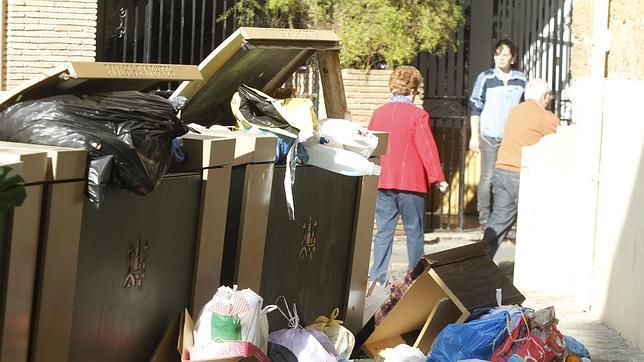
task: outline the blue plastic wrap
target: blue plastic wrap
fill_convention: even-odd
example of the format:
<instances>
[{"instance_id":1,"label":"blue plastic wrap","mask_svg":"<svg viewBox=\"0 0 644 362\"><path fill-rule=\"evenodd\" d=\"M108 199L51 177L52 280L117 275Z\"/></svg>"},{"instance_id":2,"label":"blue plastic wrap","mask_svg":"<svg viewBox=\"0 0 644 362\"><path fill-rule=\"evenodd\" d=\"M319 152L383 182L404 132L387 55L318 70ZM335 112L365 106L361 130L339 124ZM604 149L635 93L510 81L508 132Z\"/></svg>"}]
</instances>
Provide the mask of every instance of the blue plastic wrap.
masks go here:
<instances>
[{"instance_id":1,"label":"blue plastic wrap","mask_svg":"<svg viewBox=\"0 0 644 362\"><path fill-rule=\"evenodd\" d=\"M580 357L591 358L590 354L586 347L581 343L571 336L565 335L564 338L564 342L567 350L572 353Z\"/></svg>"},{"instance_id":2,"label":"blue plastic wrap","mask_svg":"<svg viewBox=\"0 0 644 362\"><path fill-rule=\"evenodd\" d=\"M439 333L434 342L427 360L429 362L453 362L465 359L476 359L489 360L494 352L495 348L501 344L507 336L506 322L509 315L504 311L485 319L474 320L463 324L449 324Z\"/></svg>"}]
</instances>

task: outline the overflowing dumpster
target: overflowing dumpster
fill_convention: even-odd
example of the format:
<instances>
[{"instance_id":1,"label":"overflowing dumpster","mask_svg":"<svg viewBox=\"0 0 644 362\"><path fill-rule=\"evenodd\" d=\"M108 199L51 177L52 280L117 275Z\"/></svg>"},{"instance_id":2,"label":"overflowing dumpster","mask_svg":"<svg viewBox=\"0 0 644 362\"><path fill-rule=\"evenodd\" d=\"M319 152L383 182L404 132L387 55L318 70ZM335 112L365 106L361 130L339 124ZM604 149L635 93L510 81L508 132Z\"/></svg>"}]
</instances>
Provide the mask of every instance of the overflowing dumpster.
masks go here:
<instances>
[{"instance_id":1,"label":"overflowing dumpster","mask_svg":"<svg viewBox=\"0 0 644 362\"><path fill-rule=\"evenodd\" d=\"M237 176L234 168L230 191L229 218L226 229L226 244L221 275L222 284L256 290L269 303L282 295L295 304L303 324L311 322L319 315L326 315L335 308L341 308L340 317L350 329L356 331L361 327L373 224L377 186L377 176L349 177L311 166L298 166L292 191L295 214L294 221L289 218L285 199L284 176L287 166L277 165L272 171L263 173L258 179L272 179L255 190L243 186L248 180L246 171L239 169ZM317 57L327 117L346 118L347 109L339 60L339 38L332 31L249 28L239 28L198 66L205 80L183 82L171 97L185 96L188 100L181 113L183 122L204 125L235 125L235 120L230 103L233 95L241 84L272 95L311 57ZM244 199L262 197L252 208L257 217L249 218L241 214L249 209ZM380 142L373 158L386 152L386 134L378 134ZM276 315L269 317L271 329L280 329L287 323ZM250 235L242 230L253 230Z\"/></svg>"},{"instance_id":2,"label":"overflowing dumpster","mask_svg":"<svg viewBox=\"0 0 644 362\"><path fill-rule=\"evenodd\" d=\"M345 118L347 114L339 62L339 38L330 31L240 28L198 67L148 64L71 63L12 91L0 101L1 116L22 122L31 117L30 109L46 109L57 117L45 117L35 138L22 134L7 129L7 121L0 128L2 139L18 138L20 142L0 142L0 148L28 166L26 203L0 220L0 235L22 238L19 247L11 240L10 254L4 256L8 291L5 297L1 354L4 360L65 361L148 360L172 320L185 308L195 316L220 284L255 289L269 304L281 296L296 304L303 324L338 307L347 327L355 331L361 327L375 205L377 176L346 176L313 166L298 166L292 190L285 189L286 165L275 165L278 137L245 132L204 129L175 138L167 149L176 161L154 172L164 175L155 182L128 184L121 178L102 179L103 161L112 159L112 175L131 166L117 157L102 159L105 148L96 139L80 140L74 135L63 137L46 122L60 116L58 104L91 120L77 124L81 128L114 114L88 108L86 100L116 110L116 117L154 117L132 103L114 106L133 92L146 91L160 81L184 81L169 101L142 96L143 101L178 104L186 97L178 125L193 123L203 126L234 124L230 103L232 96L241 84L268 92L276 91L309 57L318 57L327 117ZM386 134L377 134L380 143L372 155L374 161L386 151ZM124 132L117 135L137 148L134 133ZM41 144L49 131L54 139L72 143ZM271 316L270 329L280 329L286 322ZM286 198L292 192L295 215L288 213ZM17 231L16 224L34 226ZM141 167L154 160L141 158Z\"/></svg>"},{"instance_id":3,"label":"overflowing dumpster","mask_svg":"<svg viewBox=\"0 0 644 362\"><path fill-rule=\"evenodd\" d=\"M99 205L87 201L86 190L89 163L86 150L27 144L6 144L13 149L46 152L49 164L47 177L44 181L43 219L40 223L41 237L37 265L30 271L36 274L34 310L30 331L20 341L34 361L83 361L148 360L169 322L187 306L200 305L219 284L212 273L221 258L227 208L228 190L235 147L235 138L186 135L181 138L185 155L184 163L172 165L153 191L143 197L112 185L104 187ZM57 95L142 90L162 80L201 79L196 67L182 66L95 63L74 63L10 94L0 106L4 110L15 104Z\"/></svg>"}]
</instances>

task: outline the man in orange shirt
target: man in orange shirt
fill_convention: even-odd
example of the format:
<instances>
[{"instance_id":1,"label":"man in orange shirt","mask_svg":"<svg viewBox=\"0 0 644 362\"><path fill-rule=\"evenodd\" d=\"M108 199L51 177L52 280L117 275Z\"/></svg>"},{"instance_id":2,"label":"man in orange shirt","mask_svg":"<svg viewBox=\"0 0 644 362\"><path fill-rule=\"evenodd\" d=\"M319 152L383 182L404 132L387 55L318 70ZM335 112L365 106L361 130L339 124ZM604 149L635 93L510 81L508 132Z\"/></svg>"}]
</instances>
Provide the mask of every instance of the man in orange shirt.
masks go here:
<instances>
[{"instance_id":1,"label":"man in orange shirt","mask_svg":"<svg viewBox=\"0 0 644 362\"><path fill-rule=\"evenodd\" d=\"M493 186L493 200L494 206L492 214L485 229L483 240L490 244L490 256L493 257L515 221L517 216L522 147L536 144L543 136L555 132L560 120L549 110L552 99L551 89L546 82L540 79L528 81L525 91L525 101L512 109L509 114L506 125L503 139L501 143L492 180Z\"/></svg>"}]
</instances>

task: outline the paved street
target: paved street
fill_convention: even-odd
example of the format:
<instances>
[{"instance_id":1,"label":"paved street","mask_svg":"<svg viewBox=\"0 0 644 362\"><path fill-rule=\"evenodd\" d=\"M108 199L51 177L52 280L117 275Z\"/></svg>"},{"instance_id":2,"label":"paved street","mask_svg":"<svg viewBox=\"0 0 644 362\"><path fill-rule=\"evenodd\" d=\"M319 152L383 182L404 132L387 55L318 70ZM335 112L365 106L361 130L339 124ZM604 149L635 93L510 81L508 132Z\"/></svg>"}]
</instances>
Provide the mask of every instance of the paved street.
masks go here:
<instances>
[{"instance_id":1,"label":"paved street","mask_svg":"<svg viewBox=\"0 0 644 362\"><path fill-rule=\"evenodd\" d=\"M546 295L533 290L520 290L527 298L523 305L535 309L539 309L554 305L559 322L558 327L563 334L573 336L587 347L591 354L592 361L644 361L644 353L624 339L614 330L602 324L594 314L575 304L572 297L565 295ZM447 232L425 233L425 253L430 253L463 245L481 238L481 233L477 230L459 233ZM495 258L495 262L499 265L505 273L511 277L513 269L514 251L514 244L506 240L501 246ZM397 236L394 243L392 259L392 268L402 273L407 265L406 245L404 236Z\"/></svg>"}]
</instances>

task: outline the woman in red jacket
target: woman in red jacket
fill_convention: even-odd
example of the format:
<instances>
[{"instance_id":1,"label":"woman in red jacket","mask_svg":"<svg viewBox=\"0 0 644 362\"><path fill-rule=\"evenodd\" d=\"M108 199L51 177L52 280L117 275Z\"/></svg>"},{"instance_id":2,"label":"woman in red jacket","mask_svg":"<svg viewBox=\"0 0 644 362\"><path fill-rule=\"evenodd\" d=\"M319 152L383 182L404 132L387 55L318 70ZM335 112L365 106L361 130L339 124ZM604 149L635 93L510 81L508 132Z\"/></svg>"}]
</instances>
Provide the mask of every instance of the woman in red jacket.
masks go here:
<instances>
[{"instance_id":1,"label":"woman in red jacket","mask_svg":"<svg viewBox=\"0 0 644 362\"><path fill-rule=\"evenodd\" d=\"M376 211L377 232L374 238L374 251L373 264L369 274L369 279L384 282L391 258L393 238L399 214L401 215L407 239L408 269L411 269L424 254L424 230L425 196L431 184L438 183L440 191L445 191L448 186L444 178L436 145L430 129L428 113L412 104L422 82L422 76L414 66L400 66L394 70L388 82L392 96L389 102L375 110L368 129L389 132L387 153L381 160L381 173L379 178Z\"/></svg>"}]
</instances>

